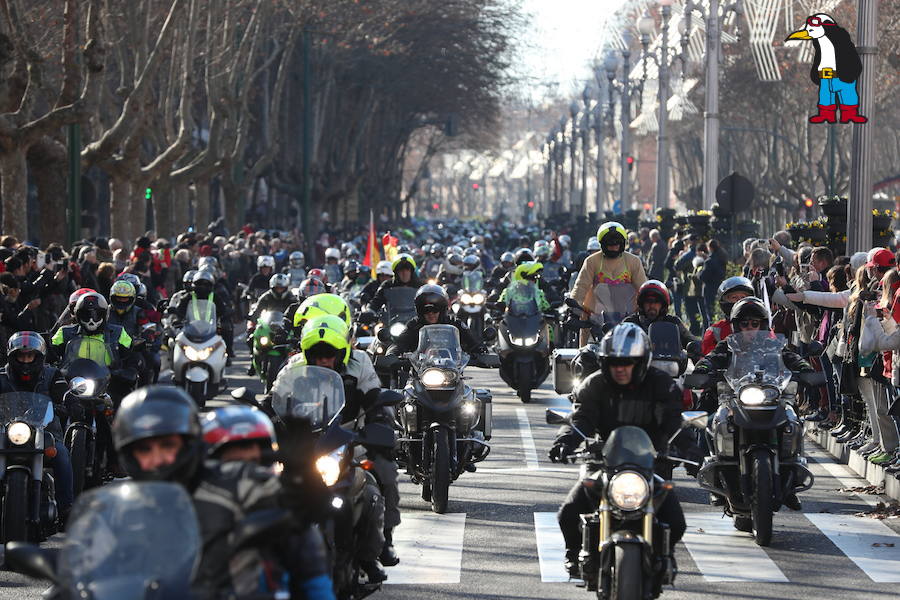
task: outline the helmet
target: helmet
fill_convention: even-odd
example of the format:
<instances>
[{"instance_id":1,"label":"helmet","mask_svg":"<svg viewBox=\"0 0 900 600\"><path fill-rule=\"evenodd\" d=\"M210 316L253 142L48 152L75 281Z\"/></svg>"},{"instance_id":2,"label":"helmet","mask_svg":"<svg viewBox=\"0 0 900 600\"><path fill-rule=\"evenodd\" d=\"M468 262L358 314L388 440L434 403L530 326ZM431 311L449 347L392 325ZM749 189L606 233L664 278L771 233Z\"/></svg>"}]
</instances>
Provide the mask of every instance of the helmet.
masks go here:
<instances>
[{"instance_id":1,"label":"helmet","mask_svg":"<svg viewBox=\"0 0 900 600\"><path fill-rule=\"evenodd\" d=\"M85 294L90 293L97 293L93 289L84 287L77 290L70 295L68 301L68 308L70 313L74 315L74 310L78 299Z\"/></svg>"},{"instance_id":2,"label":"helmet","mask_svg":"<svg viewBox=\"0 0 900 600\"><path fill-rule=\"evenodd\" d=\"M593 252L600 250L601 246L600 241L595 237L593 237L588 239L586 247L586 250Z\"/></svg>"},{"instance_id":3,"label":"helmet","mask_svg":"<svg viewBox=\"0 0 900 600\"><path fill-rule=\"evenodd\" d=\"M367 281L371 278L371 267L364 265L360 265L357 277Z\"/></svg>"},{"instance_id":4,"label":"helmet","mask_svg":"<svg viewBox=\"0 0 900 600\"><path fill-rule=\"evenodd\" d=\"M104 297L98 293L95 292L82 295L76 303L74 316L77 323L89 334L95 334L101 332L106 323L107 317L108 303Z\"/></svg>"},{"instance_id":5,"label":"helmet","mask_svg":"<svg viewBox=\"0 0 900 600\"><path fill-rule=\"evenodd\" d=\"M295 312L293 328L303 328L306 322L316 317L330 315L339 317L344 323L346 328L349 330L352 322L351 311L345 300L336 294L328 293L323 293L308 298L302 302Z\"/></svg>"},{"instance_id":6,"label":"helmet","mask_svg":"<svg viewBox=\"0 0 900 600\"><path fill-rule=\"evenodd\" d=\"M558 237L558 241L561 247L564 249L568 248L571 244L571 237L565 234Z\"/></svg>"},{"instance_id":7,"label":"helmet","mask_svg":"<svg viewBox=\"0 0 900 600\"><path fill-rule=\"evenodd\" d=\"M257 266L260 270L265 267L273 268L274 270L275 264L275 260L273 256L268 255L264 255L257 258Z\"/></svg>"},{"instance_id":8,"label":"helmet","mask_svg":"<svg viewBox=\"0 0 900 600\"><path fill-rule=\"evenodd\" d=\"M402 268L409 268L414 274L416 269L416 264L413 258L409 254L401 253L394 260L391 265L394 274L396 275L397 271Z\"/></svg>"},{"instance_id":9,"label":"helmet","mask_svg":"<svg viewBox=\"0 0 900 600\"><path fill-rule=\"evenodd\" d=\"M46 353L46 343L39 333L32 331L22 331L14 334L10 337L7 344L8 372L13 379L21 383L34 382L43 369ZM23 362L19 360L19 353L29 351L36 353L32 362Z\"/></svg>"},{"instance_id":10,"label":"helmet","mask_svg":"<svg viewBox=\"0 0 900 600\"><path fill-rule=\"evenodd\" d=\"M205 450L202 439L196 404L186 391L178 387L162 385L151 385L139 389L127 395L121 402L112 425L112 437L122 465L128 474L137 480L156 480L178 482L184 484L190 481L204 458ZM167 435L181 435L184 443L173 463L151 472L142 470L139 463L134 457L129 446L142 440Z\"/></svg>"},{"instance_id":11,"label":"helmet","mask_svg":"<svg viewBox=\"0 0 900 600\"><path fill-rule=\"evenodd\" d=\"M481 263L480 258L476 255L469 255L464 257L463 262L464 269L467 271L472 271L480 267Z\"/></svg>"},{"instance_id":12,"label":"helmet","mask_svg":"<svg viewBox=\"0 0 900 600\"><path fill-rule=\"evenodd\" d=\"M134 286L135 290L140 286L141 280L136 274L130 273L123 273L116 278L116 281L126 281L130 283Z\"/></svg>"},{"instance_id":13,"label":"helmet","mask_svg":"<svg viewBox=\"0 0 900 600\"><path fill-rule=\"evenodd\" d=\"M436 243L431 246L430 253L437 258L442 258L445 252L445 248L443 244L439 243Z\"/></svg>"},{"instance_id":14,"label":"helmet","mask_svg":"<svg viewBox=\"0 0 900 600\"><path fill-rule=\"evenodd\" d=\"M358 259L360 256L360 252L355 246L351 246L347 251L345 255L347 259Z\"/></svg>"},{"instance_id":15,"label":"helmet","mask_svg":"<svg viewBox=\"0 0 900 600\"><path fill-rule=\"evenodd\" d=\"M516 267L513 277L514 281L523 282L533 282L539 279L543 270L543 265L539 262L529 261L521 264Z\"/></svg>"},{"instance_id":16,"label":"helmet","mask_svg":"<svg viewBox=\"0 0 900 600\"><path fill-rule=\"evenodd\" d=\"M343 268L343 272L346 277L353 279L359 274L360 268L358 261L354 260L347 260Z\"/></svg>"},{"instance_id":17,"label":"helmet","mask_svg":"<svg viewBox=\"0 0 900 600\"><path fill-rule=\"evenodd\" d=\"M290 279L289 275L282 273L275 273L269 280L269 286L272 293L277 299L282 299L289 293L288 288L290 284ZM282 288L282 291L278 292L276 288Z\"/></svg>"},{"instance_id":18,"label":"helmet","mask_svg":"<svg viewBox=\"0 0 900 600\"><path fill-rule=\"evenodd\" d=\"M138 298L145 299L146 299L147 293L147 289L146 285L142 282L141 282L136 290L136 294Z\"/></svg>"},{"instance_id":19,"label":"helmet","mask_svg":"<svg viewBox=\"0 0 900 600\"><path fill-rule=\"evenodd\" d=\"M465 257L470 256L480 256L480 251L478 247L474 246L470 246L464 250L463 256Z\"/></svg>"},{"instance_id":20,"label":"helmet","mask_svg":"<svg viewBox=\"0 0 900 600\"><path fill-rule=\"evenodd\" d=\"M188 291L192 291L193 287L193 278L196 274L197 270L192 269L185 272L182 278L183 288Z\"/></svg>"},{"instance_id":21,"label":"helmet","mask_svg":"<svg viewBox=\"0 0 900 600\"><path fill-rule=\"evenodd\" d=\"M474 234L476 235L471 236L470 240L471 244L476 245L480 245L484 244L484 237L478 234Z\"/></svg>"},{"instance_id":22,"label":"helmet","mask_svg":"<svg viewBox=\"0 0 900 600\"><path fill-rule=\"evenodd\" d=\"M305 257L302 251L293 251L289 256L289 264L292 269L302 269L305 265Z\"/></svg>"},{"instance_id":23,"label":"helmet","mask_svg":"<svg viewBox=\"0 0 900 600\"><path fill-rule=\"evenodd\" d=\"M551 248L547 244L537 247L534 253L535 260L543 262L549 261L551 254Z\"/></svg>"},{"instance_id":24,"label":"helmet","mask_svg":"<svg viewBox=\"0 0 900 600\"><path fill-rule=\"evenodd\" d=\"M730 315L730 320L733 332L741 331L738 324L741 320L750 319L758 319L766 322L765 328L768 328L768 323L770 315L768 309L762 300L754 296L750 296L737 301L733 306Z\"/></svg>"},{"instance_id":25,"label":"helmet","mask_svg":"<svg viewBox=\"0 0 900 600\"><path fill-rule=\"evenodd\" d=\"M336 248L328 248L325 252L325 257L326 261L332 259L338 260L342 257L340 251Z\"/></svg>"},{"instance_id":26,"label":"helmet","mask_svg":"<svg viewBox=\"0 0 900 600\"><path fill-rule=\"evenodd\" d=\"M203 439L207 447L208 454L214 456L222 449L229 444L252 441L259 443L263 451L265 463L270 463L277 451L276 436L272 422L266 414L259 410L248 406L234 405L214 409L205 415L202 420Z\"/></svg>"},{"instance_id":27,"label":"helmet","mask_svg":"<svg viewBox=\"0 0 900 600\"><path fill-rule=\"evenodd\" d=\"M120 280L114 282L110 289L110 302L114 310L122 316L131 309L135 302L136 298L136 288L129 282L124 280Z\"/></svg>"},{"instance_id":28,"label":"helmet","mask_svg":"<svg viewBox=\"0 0 900 600\"><path fill-rule=\"evenodd\" d=\"M534 261L534 257L530 250L526 248L521 248L514 254L515 260L515 264L519 265L526 262Z\"/></svg>"},{"instance_id":29,"label":"helmet","mask_svg":"<svg viewBox=\"0 0 900 600\"><path fill-rule=\"evenodd\" d=\"M310 298L310 297L324 293L326 290L325 285L318 279L311 277L309 277L302 281L298 288L298 295L300 299Z\"/></svg>"},{"instance_id":30,"label":"helmet","mask_svg":"<svg viewBox=\"0 0 900 600\"><path fill-rule=\"evenodd\" d=\"M615 258L621 255L624 251L627 235L625 228L619 222L607 222L598 229L597 235L597 239L600 243L601 250L603 251L604 255L610 258ZM609 249L609 245L619 244L619 250L613 251Z\"/></svg>"},{"instance_id":31,"label":"helmet","mask_svg":"<svg viewBox=\"0 0 900 600\"><path fill-rule=\"evenodd\" d=\"M549 247L549 243L548 241L543 239L539 239L534 242L533 248L535 252L536 253L540 248L545 247Z\"/></svg>"},{"instance_id":32,"label":"helmet","mask_svg":"<svg viewBox=\"0 0 900 600\"><path fill-rule=\"evenodd\" d=\"M199 259L198 264L198 269L203 270L210 270L214 272L218 269L218 262L216 258L212 256L204 256Z\"/></svg>"},{"instance_id":33,"label":"helmet","mask_svg":"<svg viewBox=\"0 0 900 600\"><path fill-rule=\"evenodd\" d=\"M717 292L719 305L725 317L729 319L735 302L726 302L725 297L732 292L740 291L745 292L747 296L755 296L755 291L752 282L747 278L740 276L734 276L723 281L720 285Z\"/></svg>"},{"instance_id":34,"label":"helmet","mask_svg":"<svg viewBox=\"0 0 900 600\"><path fill-rule=\"evenodd\" d=\"M463 256L459 254L453 253L448 256L447 261L450 266L459 267L463 265Z\"/></svg>"},{"instance_id":35,"label":"helmet","mask_svg":"<svg viewBox=\"0 0 900 600\"><path fill-rule=\"evenodd\" d=\"M511 266L515 263L515 258L512 252L507 251L501 255L500 260L501 265L507 266Z\"/></svg>"},{"instance_id":36,"label":"helmet","mask_svg":"<svg viewBox=\"0 0 900 600\"><path fill-rule=\"evenodd\" d=\"M340 251L343 256L347 256L348 253L351 248L353 248L353 244L350 242L343 242L340 247Z\"/></svg>"},{"instance_id":37,"label":"helmet","mask_svg":"<svg viewBox=\"0 0 900 600\"><path fill-rule=\"evenodd\" d=\"M600 356L604 374L611 383L616 384L611 377L609 366L617 359L635 359L635 364L631 384L640 383L645 377L652 355L650 341L647 335L640 326L633 323L620 323L604 336L600 343Z\"/></svg>"},{"instance_id":38,"label":"helmet","mask_svg":"<svg viewBox=\"0 0 900 600\"><path fill-rule=\"evenodd\" d=\"M414 301L417 314L420 318L424 318L424 314L429 311L425 309L437 309L440 315L441 320L445 319L449 305L449 298L443 287L433 284L427 284L422 286L417 290Z\"/></svg>"},{"instance_id":39,"label":"helmet","mask_svg":"<svg viewBox=\"0 0 900 600\"><path fill-rule=\"evenodd\" d=\"M393 269L390 261L384 260L377 263L375 270L375 275L388 275L393 276Z\"/></svg>"},{"instance_id":40,"label":"helmet","mask_svg":"<svg viewBox=\"0 0 900 600\"><path fill-rule=\"evenodd\" d=\"M199 270L195 275L193 279L193 291L198 297L207 298L212 294L215 286L215 280L213 274L205 270Z\"/></svg>"},{"instance_id":41,"label":"helmet","mask_svg":"<svg viewBox=\"0 0 900 600\"><path fill-rule=\"evenodd\" d=\"M318 279L320 282L328 284L328 280L327 273L323 269L315 268L309 270L307 274L308 277Z\"/></svg>"},{"instance_id":42,"label":"helmet","mask_svg":"<svg viewBox=\"0 0 900 600\"><path fill-rule=\"evenodd\" d=\"M637 297L637 304L639 311L642 311L642 305L649 296L656 296L662 304L660 315L667 314L671 299L667 287L661 282L657 280L649 280L640 286Z\"/></svg>"},{"instance_id":43,"label":"helmet","mask_svg":"<svg viewBox=\"0 0 900 600\"><path fill-rule=\"evenodd\" d=\"M303 327L300 339L300 346L306 358L308 364L314 364L316 357L337 357L337 364L347 364L351 354L350 344L348 340L349 334L349 329L339 317L332 315L322 315L309 320Z\"/></svg>"}]
</instances>

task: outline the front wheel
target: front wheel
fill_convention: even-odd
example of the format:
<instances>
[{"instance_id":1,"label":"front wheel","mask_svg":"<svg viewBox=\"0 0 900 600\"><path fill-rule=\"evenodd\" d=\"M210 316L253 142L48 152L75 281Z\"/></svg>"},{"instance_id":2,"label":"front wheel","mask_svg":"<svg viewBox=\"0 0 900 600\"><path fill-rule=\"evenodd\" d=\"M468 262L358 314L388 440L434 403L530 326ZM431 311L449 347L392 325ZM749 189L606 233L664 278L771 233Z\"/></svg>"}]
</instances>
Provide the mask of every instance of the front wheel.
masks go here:
<instances>
[{"instance_id":1,"label":"front wheel","mask_svg":"<svg viewBox=\"0 0 900 600\"><path fill-rule=\"evenodd\" d=\"M67 444L68 449L72 466L73 478L73 490L76 497L84 490L86 477L88 448L87 433L85 429L79 427L73 428Z\"/></svg>"},{"instance_id":2,"label":"front wheel","mask_svg":"<svg viewBox=\"0 0 900 600\"><path fill-rule=\"evenodd\" d=\"M529 403L531 399L531 388L533 377L532 373L533 365L530 361L526 363L519 363L517 371L517 381L518 387L517 391L520 398L523 403Z\"/></svg>"},{"instance_id":3,"label":"front wheel","mask_svg":"<svg viewBox=\"0 0 900 600\"><path fill-rule=\"evenodd\" d=\"M187 391L194 400L199 408L203 408L205 406L207 391L207 387L208 381L203 381L199 382L187 381Z\"/></svg>"},{"instance_id":4,"label":"front wheel","mask_svg":"<svg viewBox=\"0 0 900 600\"><path fill-rule=\"evenodd\" d=\"M31 481L28 471L18 469L7 472L6 477L2 509L2 542L19 541L29 541L29 496L28 492Z\"/></svg>"},{"instance_id":5,"label":"front wheel","mask_svg":"<svg viewBox=\"0 0 900 600\"><path fill-rule=\"evenodd\" d=\"M450 483L450 454L448 433L444 428L439 428L434 431L434 446L431 479L431 501L433 513L443 514L447 511Z\"/></svg>"},{"instance_id":6,"label":"front wheel","mask_svg":"<svg viewBox=\"0 0 900 600\"><path fill-rule=\"evenodd\" d=\"M643 600L642 550L638 544L624 544L615 546L615 557L614 570L612 578L612 589L609 597L613 600Z\"/></svg>"},{"instance_id":7,"label":"front wheel","mask_svg":"<svg viewBox=\"0 0 900 600\"><path fill-rule=\"evenodd\" d=\"M755 538L758 545L767 546L771 543L773 524L773 487L770 454L765 450L755 450L751 460L753 491L751 499L751 511Z\"/></svg>"}]
</instances>

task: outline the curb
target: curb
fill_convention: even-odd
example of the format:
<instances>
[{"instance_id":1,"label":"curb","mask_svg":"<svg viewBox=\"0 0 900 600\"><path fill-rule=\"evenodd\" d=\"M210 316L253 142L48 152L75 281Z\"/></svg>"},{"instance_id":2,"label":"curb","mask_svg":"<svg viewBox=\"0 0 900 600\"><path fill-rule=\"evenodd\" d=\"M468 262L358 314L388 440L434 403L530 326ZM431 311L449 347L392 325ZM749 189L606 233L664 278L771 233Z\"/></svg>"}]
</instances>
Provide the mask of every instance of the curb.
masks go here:
<instances>
[{"instance_id":1,"label":"curb","mask_svg":"<svg viewBox=\"0 0 900 600\"><path fill-rule=\"evenodd\" d=\"M820 430L812 423L804 423L804 429L806 437L815 442L832 456L836 462L846 465L852 471L873 485L879 485L884 484L885 488L884 495L900 502L900 480L891 475L885 476L884 467L869 463L865 458L849 448L844 444L838 442L829 434L829 430Z\"/></svg>"}]
</instances>

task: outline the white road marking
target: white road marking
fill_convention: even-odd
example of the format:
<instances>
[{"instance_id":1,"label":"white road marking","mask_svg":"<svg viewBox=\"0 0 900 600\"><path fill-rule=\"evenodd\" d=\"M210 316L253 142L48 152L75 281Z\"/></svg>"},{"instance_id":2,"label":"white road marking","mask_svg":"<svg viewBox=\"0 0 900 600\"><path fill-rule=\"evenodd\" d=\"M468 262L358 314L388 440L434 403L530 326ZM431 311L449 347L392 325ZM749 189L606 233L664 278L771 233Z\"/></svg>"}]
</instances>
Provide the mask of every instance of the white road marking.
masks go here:
<instances>
[{"instance_id":1,"label":"white road marking","mask_svg":"<svg viewBox=\"0 0 900 600\"><path fill-rule=\"evenodd\" d=\"M519 407L516 410L518 419L520 432L528 470L537 470L540 468L534 439L532 434L527 412L525 408Z\"/></svg>"},{"instance_id":2,"label":"white road marking","mask_svg":"<svg viewBox=\"0 0 900 600\"><path fill-rule=\"evenodd\" d=\"M476 476L479 474L500 473L525 473L537 471L542 472L547 472L570 473L577 474L579 470L578 466L570 467L559 466L555 467L540 467L536 468L529 466L522 467L494 468L483 468L479 465L475 474L467 475L465 477ZM405 470L401 471L405 473Z\"/></svg>"},{"instance_id":3,"label":"white road marking","mask_svg":"<svg viewBox=\"0 0 900 600\"><path fill-rule=\"evenodd\" d=\"M835 461L826 453L817 449L807 451L807 459L820 466L827 471L830 475L841 483L845 488L864 487L869 487L870 483L862 477L860 477L846 466ZM874 507L880 502L884 502L883 496L863 493L854 493L860 500Z\"/></svg>"},{"instance_id":4,"label":"white road marking","mask_svg":"<svg viewBox=\"0 0 900 600\"><path fill-rule=\"evenodd\" d=\"M818 513L810 513L804 515L874 582L881 583L900 582L900 536L883 523L877 520L849 515Z\"/></svg>"},{"instance_id":5,"label":"white road marking","mask_svg":"<svg viewBox=\"0 0 900 600\"><path fill-rule=\"evenodd\" d=\"M568 582L570 579L564 567L565 551L564 540L557 521L556 513L550 512L535 512L534 517L536 541L542 582Z\"/></svg>"},{"instance_id":6,"label":"white road marking","mask_svg":"<svg viewBox=\"0 0 900 600\"><path fill-rule=\"evenodd\" d=\"M705 580L709 582L789 582L786 576L749 534L735 530L731 518L723 517L721 513L698 513L690 512L685 514L687 522L687 531L682 539Z\"/></svg>"},{"instance_id":7,"label":"white road marking","mask_svg":"<svg viewBox=\"0 0 900 600\"><path fill-rule=\"evenodd\" d=\"M424 513L411 515L404 514L400 525L394 530L393 537L394 545L401 560L399 566L387 568L388 584L443 584L460 583L463 545L466 513L454 513L441 515Z\"/></svg>"}]
</instances>

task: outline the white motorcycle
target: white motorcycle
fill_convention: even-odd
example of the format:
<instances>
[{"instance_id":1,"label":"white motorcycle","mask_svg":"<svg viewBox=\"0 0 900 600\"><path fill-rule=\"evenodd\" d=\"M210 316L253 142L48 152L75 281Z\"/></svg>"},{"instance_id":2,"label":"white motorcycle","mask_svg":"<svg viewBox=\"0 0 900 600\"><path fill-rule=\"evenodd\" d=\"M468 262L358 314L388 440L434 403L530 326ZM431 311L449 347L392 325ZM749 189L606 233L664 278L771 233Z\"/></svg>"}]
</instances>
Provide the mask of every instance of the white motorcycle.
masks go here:
<instances>
[{"instance_id":1,"label":"white motorcycle","mask_svg":"<svg viewBox=\"0 0 900 600\"><path fill-rule=\"evenodd\" d=\"M173 362L173 378L175 384L186 389L200 407L204 407L206 401L225 388L224 370L226 363L226 350L224 340L217 332L217 320L215 304L207 300L192 300L188 305L183 330L176 335Z\"/></svg>"}]
</instances>

